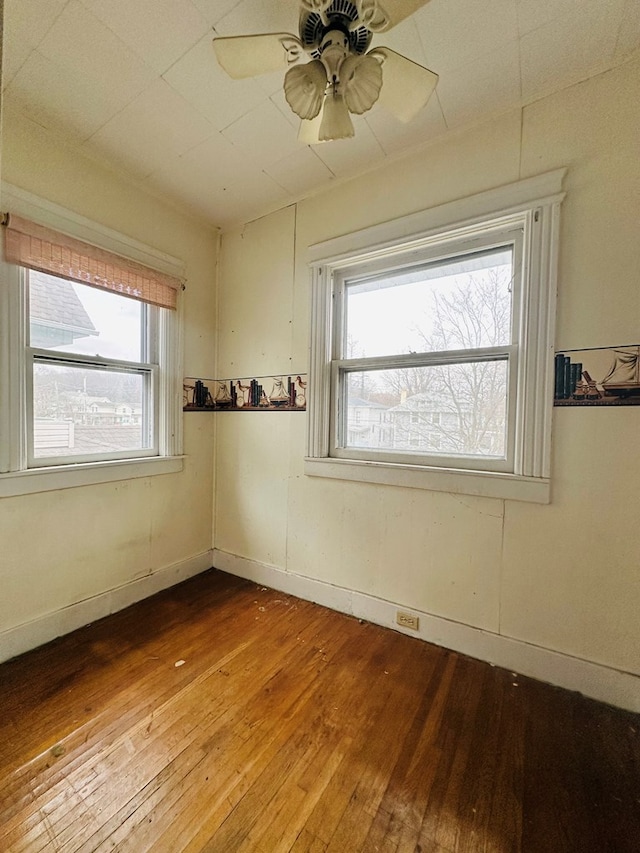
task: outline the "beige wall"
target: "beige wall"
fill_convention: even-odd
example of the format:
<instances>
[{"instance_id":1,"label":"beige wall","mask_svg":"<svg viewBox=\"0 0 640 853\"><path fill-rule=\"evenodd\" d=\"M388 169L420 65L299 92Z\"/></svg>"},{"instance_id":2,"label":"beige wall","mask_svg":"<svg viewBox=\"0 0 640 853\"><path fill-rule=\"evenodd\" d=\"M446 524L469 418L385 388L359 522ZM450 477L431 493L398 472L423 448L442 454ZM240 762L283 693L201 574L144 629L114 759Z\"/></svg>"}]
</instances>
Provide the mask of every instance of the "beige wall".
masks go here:
<instances>
[{"instance_id":1,"label":"beige wall","mask_svg":"<svg viewBox=\"0 0 640 853\"><path fill-rule=\"evenodd\" d=\"M213 487L213 417L191 415L184 418L185 467L183 473L0 499L0 633L56 612L129 583L144 576L207 553L211 547ZM185 261L188 288L184 295L184 363L186 375L212 376L214 365L216 235L202 224L179 213L61 145L34 123L4 114L2 179Z\"/></svg>"},{"instance_id":2,"label":"beige wall","mask_svg":"<svg viewBox=\"0 0 640 853\"><path fill-rule=\"evenodd\" d=\"M217 417L217 505L214 544L219 550L552 650L625 671L640 673L640 536L637 531L638 506L640 409L559 409L554 412L553 499L548 506L306 477L303 473L305 417L295 414L222 414ZM307 246L354 230L560 167L568 167L562 222L557 341L559 349L635 343L640 340L640 241L637 234L640 173L638 150L640 60L475 128L446 138L404 160L225 235L222 244L219 296L220 322L218 364L219 376L254 375L306 370L308 360L309 275L305 260Z\"/></svg>"}]
</instances>

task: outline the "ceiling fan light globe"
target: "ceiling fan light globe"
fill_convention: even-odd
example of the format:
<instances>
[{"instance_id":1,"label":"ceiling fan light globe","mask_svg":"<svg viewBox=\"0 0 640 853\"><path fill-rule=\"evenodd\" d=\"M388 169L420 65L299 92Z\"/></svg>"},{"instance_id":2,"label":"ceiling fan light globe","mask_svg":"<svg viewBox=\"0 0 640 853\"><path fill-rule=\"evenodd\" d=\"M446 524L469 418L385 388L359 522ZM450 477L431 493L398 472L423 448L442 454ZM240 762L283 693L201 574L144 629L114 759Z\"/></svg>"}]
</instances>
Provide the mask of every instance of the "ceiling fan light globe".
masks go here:
<instances>
[{"instance_id":1,"label":"ceiling fan light globe","mask_svg":"<svg viewBox=\"0 0 640 853\"><path fill-rule=\"evenodd\" d=\"M329 141L350 138L354 136L354 128L350 116L348 108L343 98L340 94L326 96L322 119L319 131L319 141Z\"/></svg>"},{"instance_id":2,"label":"ceiling fan light globe","mask_svg":"<svg viewBox=\"0 0 640 853\"><path fill-rule=\"evenodd\" d=\"M308 120L313 118L319 114L324 98L324 94L327 82L324 66L320 60L314 60L304 65L292 67L285 75L284 86L285 97L293 112L302 119Z\"/></svg>"},{"instance_id":3,"label":"ceiling fan light globe","mask_svg":"<svg viewBox=\"0 0 640 853\"><path fill-rule=\"evenodd\" d=\"M363 56L349 55L342 64L340 81L345 101L350 112L359 115L364 113L371 109L378 99L383 83L383 73L381 64L374 57L367 55Z\"/></svg>"}]
</instances>

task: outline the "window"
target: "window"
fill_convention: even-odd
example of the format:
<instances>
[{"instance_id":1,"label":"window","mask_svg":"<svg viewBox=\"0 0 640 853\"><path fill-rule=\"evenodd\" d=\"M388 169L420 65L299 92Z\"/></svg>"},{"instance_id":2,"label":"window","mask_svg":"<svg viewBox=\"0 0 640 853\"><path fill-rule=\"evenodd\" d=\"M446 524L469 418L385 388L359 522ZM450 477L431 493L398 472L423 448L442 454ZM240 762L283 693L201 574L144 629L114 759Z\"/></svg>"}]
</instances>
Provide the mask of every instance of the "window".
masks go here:
<instances>
[{"instance_id":1,"label":"window","mask_svg":"<svg viewBox=\"0 0 640 853\"><path fill-rule=\"evenodd\" d=\"M546 502L549 496L549 440L552 399L553 343L558 219L563 171L559 171L312 247L310 251L313 275L311 392L306 474L327 476ZM372 441L363 442L355 429L357 412L364 406L375 407L378 420L388 425Z\"/></svg>"},{"instance_id":2,"label":"window","mask_svg":"<svg viewBox=\"0 0 640 853\"><path fill-rule=\"evenodd\" d=\"M5 195L12 207L39 216L42 226L10 213L2 266L1 306L3 347L0 351L0 447L0 494L14 494L179 470L179 368L177 296L179 280L166 270L177 271L162 255L79 218L12 188ZM108 248L126 246L132 260L95 246L100 240ZM67 235L74 230L93 237L91 244ZM53 231L49 225L60 220L67 233ZM147 265L150 259L166 269L157 270Z\"/></svg>"},{"instance_id":3,"label":"window","mask_svg":"<svg viewBox=\"0 0 640 853\"><path fill-rule=\"evenodd\" d=\"M30 270L24 270L29 321L26 347L27 427L27 461L29 467L158 455L157 407L155 403L158 396L157 314L160 309L120 295Z\"/></svg>"},{"instance_id":4,"label":"window","mask_svg":"<svg viewBox=\"0 0 640 853\"><path fill-rule=\"evenodd\" d=\"M333 284L335 319L333 368L335 373L337 416L331 451L337 458L365 458L452 467L462 463L466 469L512 470L515 406L509 407L509 377L516 374L519 320L517 307L521 290L522 227L507 227L470 240L448 240L444 247L436 243L420 252L396 253L385 262L351 267L343 274L335 273ZM348 435L354 423L359 423L361 402L385 407L392 428L387 441L378 443L377 454L360 454ZM422 449L434 434L444 439L439 452L429 459ZM435 418L444 415L445 422L436 425Z\"/></svg>"}]
</instances>

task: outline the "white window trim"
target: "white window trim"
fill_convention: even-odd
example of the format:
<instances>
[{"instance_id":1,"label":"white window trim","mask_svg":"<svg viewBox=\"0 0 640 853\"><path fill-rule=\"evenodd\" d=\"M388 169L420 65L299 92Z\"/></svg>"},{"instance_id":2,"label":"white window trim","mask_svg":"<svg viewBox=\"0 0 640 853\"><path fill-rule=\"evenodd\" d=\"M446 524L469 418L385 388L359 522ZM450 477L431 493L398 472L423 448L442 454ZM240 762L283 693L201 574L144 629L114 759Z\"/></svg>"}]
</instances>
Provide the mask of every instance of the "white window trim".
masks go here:
<instances>
[{"instance_id":1,"label":"white window trim","mask_svg":"<svg viewBox=\"0 0 640 853\"><path fill-rule=\"evenodd\" d=\"M553 364L560 206L563 199L562 184L566 169L560 169L311 246L307 255L312 273L310 371L310 386L305 471L307 475L545 503L550 501L551 425L553 399ZM419 247L450 233L473 232L474 226L483 231L488 222L519 217L526 225L524 252L525 271L522 296L527 306L521 340L528 353L522 376L524 392L519 395L517 417L518 425L527 424L515 473L502 473L331 457L332 307L332 277L337 271L415 247Z\"/></svg>"},{"instance_id":2,"label":"white window trim","mask_svg":"<svg viewBox=\"0 0 640 853\"><path fill-rule=\"evenodd\" d=\"M160 363L166 365L158 384L159 399L157 433L160 455L103 461L69 463L26 469L23 464L26 457L26 386L24 381L27 351L9 318L17 317L22 324L25 320L25 305L20 303L22 290L14 280L20 269L2 262L1 277L14 277L13 286L0 288L0 447L0 471L10 471L0 474L0 497L20 495L178 472L183 468L182 439L182 300L179 292L177 308L170 319L167 311L159 311ZM177 278L184 278L184 264L177 259L14 186L2 183L2 208L76 238L116 253Z\"/></svg>"},{"instance_id":3,"label":"white window trim","mask_svg":"<svg viewBox=\"0 0 640 853\"><path fill-rule=\"evenodd\" d=\"M344 320L344 287L348 280L370 272L377 273L376 261L362 265L351 264L337 268L332 276L332 307L333 331L332 392L333 408L330 423L330 445L328 455L333 458L386 462L392 464L420 465L441 468L461 468L456 458L439 455L423 460L408 456L400 451L387 452L380 450L375 452L375 460L371 459L371 451L344 446L339 439L341 423L338 416L340 393L340 371L345 370L365 370L375 368L376 363L387 368L475 362L479 360L505 361L508 367L509 399L514 399L517 382L522 381L519 348L511 343L490 347L428 354L424 353L345 359L341 357L340 341ZM510 243L513 247L514 266L521 270L525 223L522 215L499 218L483 229L483 236L478 240L477 227L471 226L472 239L465 233L466 229L459 229L452 239L424 239L420 241L410 240L408 249L397 258L391 258L394 271L415 260L416 253L420 255L420 262L431 263L443 257L453 257L477 250L486 251L494 242L499 249ZM465 469L500 471L512 471L522 454L520 443L516 446L518 412L514 410L508 414L506 458L469 457L465 459ZM513 293L513 318L519 319L523 293L518 274L518 284Z\"/></svg>"}]
</instances>

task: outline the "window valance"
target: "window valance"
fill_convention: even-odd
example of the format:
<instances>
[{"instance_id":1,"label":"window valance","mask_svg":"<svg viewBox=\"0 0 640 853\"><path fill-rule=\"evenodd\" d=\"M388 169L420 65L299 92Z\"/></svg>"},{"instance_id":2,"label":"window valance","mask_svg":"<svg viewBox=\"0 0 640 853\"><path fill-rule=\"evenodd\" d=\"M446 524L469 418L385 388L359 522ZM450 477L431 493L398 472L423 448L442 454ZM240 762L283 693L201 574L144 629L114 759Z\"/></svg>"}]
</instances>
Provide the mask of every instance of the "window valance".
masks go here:
<instances>
[{"instance_id":1,"label":"window valance","mask_svg":"<svg viewBox=\"0 0 640 853\"><path fill-rule=\"evenodd\" d=\"M150 268L136 262L25 219L14 214L9 214L6 219L5 238L5 257L8 262L81 283L111 291L144 302L166 308L176 309L177 293L183 284L179 279Z\"/></svg>"}]
</instances>

